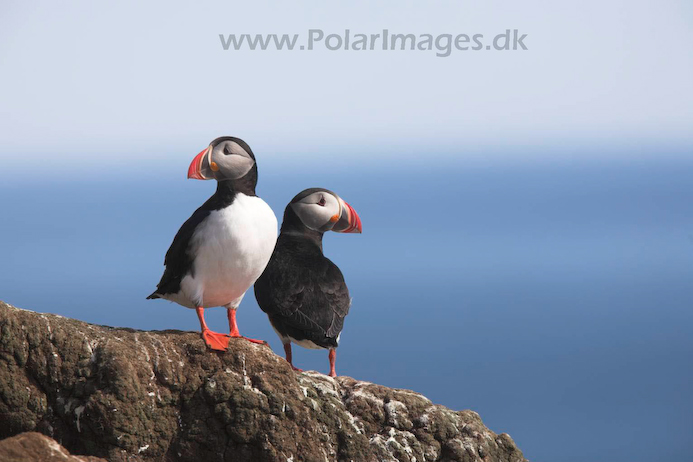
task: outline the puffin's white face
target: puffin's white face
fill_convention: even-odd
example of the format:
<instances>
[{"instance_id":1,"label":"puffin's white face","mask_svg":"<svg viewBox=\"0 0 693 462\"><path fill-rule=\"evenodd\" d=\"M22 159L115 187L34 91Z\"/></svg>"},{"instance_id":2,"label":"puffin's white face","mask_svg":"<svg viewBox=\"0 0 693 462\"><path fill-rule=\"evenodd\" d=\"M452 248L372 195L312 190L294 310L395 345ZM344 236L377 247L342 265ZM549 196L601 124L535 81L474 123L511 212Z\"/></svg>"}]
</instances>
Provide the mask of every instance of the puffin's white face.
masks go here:
<instances>
[{"instance_id":1,"label":"puffin's white face","mask_svg":"<svg viewBox=\"0 0 693 462\"><path fill-rule=\"evenodd\" d=\"M341 233L362 233L361 219L353 208L336 194L328 190L320 188L310 188L301 192L290 202L289 206L294 212L302 223L308 228L320 232L333 231Z\"/></svg>"},{"instance_id":2,"label":"puffin's white face","mask_svg":"<svg viewBox=\"0 0 693 462\"><path fill-rule=\"evenodd\" d=\"M305 226L316 231L326 231L331 229L340 218L342 209L342 200L330 193L325 191L318 191L309 195L297 202L291 204L291 206Z\"/></svg>"},{"instance_id":3,"label":"puffin's white face","mask_svg":"<svg viewBox=\"0 0 693 462\"><path fill-rule=\"evenodd\" d=\"M208 148L198 154L189 167L188 178L202 179L232 180L244 177L251 169L255 163L253 157L238 143L230 139L226 139L216 144L212 143Z\"/></svg>"}]
</instances>

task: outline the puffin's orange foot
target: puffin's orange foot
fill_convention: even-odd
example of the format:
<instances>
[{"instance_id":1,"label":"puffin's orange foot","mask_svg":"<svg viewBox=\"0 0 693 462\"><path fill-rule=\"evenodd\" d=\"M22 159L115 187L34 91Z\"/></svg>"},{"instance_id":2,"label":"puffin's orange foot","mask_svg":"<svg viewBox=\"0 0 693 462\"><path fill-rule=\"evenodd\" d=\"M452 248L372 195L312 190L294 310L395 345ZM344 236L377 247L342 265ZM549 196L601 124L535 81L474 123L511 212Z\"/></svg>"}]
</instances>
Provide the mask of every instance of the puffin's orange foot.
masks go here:
<instances>
[{"instance_id":1,"label":"puffin's orange foot","mask_svg":"<svg viewBox=\"0 0 693 462\"><path fill-rule=\"evenodd\" d=\"M226 351L228 347L230 337L227 335L211 331L212 330L203 330L202 335L203 339L207 345L213 350L220 351Z\"/></svg>"},{"instance_id":2,"label":"puffin's orange foot","mask_svg":"<svg viewBox=\"0 0 693 462\"><path fill-rule=\"evenodd\" d=\"M263 340L254 339L246 337L243 336L238 333L233 333L233 331L230 335L231 338L240 338L248 341L252 343L268 346L267 342Z\"/></svg>"},{"instance_id":3,"label":"puffin's orange foot","mask_svg":"<svg viewBox=\"0 0 693 462\"><path fill-rule=\"evenodd\" d=\"M329 371L331 372L327 375L330 377L334 377L333 378L337 377L336 373L333 371Z\"/></svg>"},{"instance_id":4,"label":"puffin's orange foot","mask_svg":"<svg viewBox=\"0 0 693 462\"><path fill-rule=\"evenodd\" d=\"M292 371L299 372L303 372L303 370L298 368L294 366L291 362L287 361L292 369L294 370Z\"/></svg>"}]
</instances>

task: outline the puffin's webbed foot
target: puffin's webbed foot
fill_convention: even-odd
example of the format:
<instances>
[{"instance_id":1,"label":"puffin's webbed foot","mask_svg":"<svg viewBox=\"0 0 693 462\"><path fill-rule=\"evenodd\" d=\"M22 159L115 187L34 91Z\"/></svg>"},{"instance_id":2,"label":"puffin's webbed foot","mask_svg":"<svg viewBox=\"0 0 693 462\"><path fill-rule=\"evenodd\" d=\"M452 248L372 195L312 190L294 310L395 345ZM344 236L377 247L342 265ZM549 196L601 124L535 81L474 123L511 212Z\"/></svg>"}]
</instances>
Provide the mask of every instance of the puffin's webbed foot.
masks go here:
<instances>
[{"instance_id":1,"label":"puffin's webbed foot","mask_svg":"<svg viewBox=\"0 0 693 462\"><path fill-rule=\"evenodd\" d=\"M213 350L220 351L226 351L229 343L230 337L227 335L219 333L207 329L202 331L202 335L203 339L207 345Z\"/></svg>"},{"instance_id":2,"label":"puffin's webbed foot","mask_svg":"<svg viewBox=\"0 0 693 462\"><path fill-rule=\"evenodd\" d=\"M230 338L238 338L246 340L252 343L268 346L269 346L267 342L263 340L254 339L242 336L237 331L234 335L233 331L230 335Z\"/></svg>"}]
</instances>

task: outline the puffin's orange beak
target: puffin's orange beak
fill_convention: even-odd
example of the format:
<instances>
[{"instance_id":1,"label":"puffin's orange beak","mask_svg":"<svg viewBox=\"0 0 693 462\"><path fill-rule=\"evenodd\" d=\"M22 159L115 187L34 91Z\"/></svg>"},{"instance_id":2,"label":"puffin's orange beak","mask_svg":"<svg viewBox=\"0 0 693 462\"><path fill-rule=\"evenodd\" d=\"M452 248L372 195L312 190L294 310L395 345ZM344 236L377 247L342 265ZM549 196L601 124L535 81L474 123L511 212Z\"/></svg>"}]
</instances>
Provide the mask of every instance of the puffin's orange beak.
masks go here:
<instances>
[{"instance_id":1,"label":"puffin's orange beak","mask_svg":"<svg viewBox=\"0 0 693 462\"><path fill-rule=\"evenodd\" d=\"M193 179L204 180L211 179L202 174L205 165L208 161L206 154L211 150L211 146L210 146L195 156L189 167L188 172L188 179Z\"/></svg>"},{"instance_id":2,"label":"puffin's orange beak","mask_svg":"<svg viewBox=\"0 0 693 462\"><path fill-rule=\"evenodd\" d=\"M343 233L362 233L362 225L361 220L356 211L345 201L340 199L342 204L342 210L341 215L338 221L332 229L333 231Z\"/></svg>"}]
</instances>

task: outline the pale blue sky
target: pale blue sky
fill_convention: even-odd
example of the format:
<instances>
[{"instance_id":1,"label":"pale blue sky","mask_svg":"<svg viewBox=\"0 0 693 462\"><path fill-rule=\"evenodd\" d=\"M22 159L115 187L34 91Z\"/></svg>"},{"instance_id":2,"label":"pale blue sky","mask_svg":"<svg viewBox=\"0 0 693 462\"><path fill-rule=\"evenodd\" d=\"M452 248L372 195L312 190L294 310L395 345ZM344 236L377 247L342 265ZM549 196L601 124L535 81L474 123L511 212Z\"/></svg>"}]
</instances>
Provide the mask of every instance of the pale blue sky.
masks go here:
<instances>
[{"instance_id":1,"label":"pale blue sky","mask_svg":"<svg viewBox=\"0 0 693 462\"><path fill-rule=\"evenodd\" d=\"M0 85L0 153L6 163L25 163L24 154L31 154L33 168L62 166L74 169L96 162L130 168L129 160L137 158L137 165L158 161L165 155L193 154L217 135L231 134L243 137L265 158L323 154L327 147L384 160L435 156L475 154L478 150L559 155L555 148L601 146L626 155L642 146L693 146L693 52L692 5L683 1L478 1L474 0L399 2L382 0L374 2L270 1L242 2L3 2L0 18ZM305 33L312 27L326 32L379 33L383 28L402 33L483 33L489 36L509 28L527 33L528 52L455 52L445 59L428 52L222 51L218 33Z\"/></svg>"}]
</instances>

